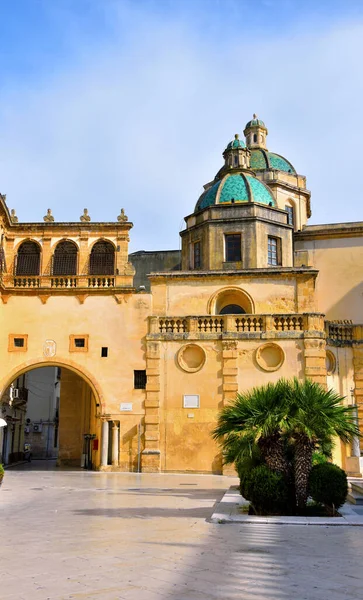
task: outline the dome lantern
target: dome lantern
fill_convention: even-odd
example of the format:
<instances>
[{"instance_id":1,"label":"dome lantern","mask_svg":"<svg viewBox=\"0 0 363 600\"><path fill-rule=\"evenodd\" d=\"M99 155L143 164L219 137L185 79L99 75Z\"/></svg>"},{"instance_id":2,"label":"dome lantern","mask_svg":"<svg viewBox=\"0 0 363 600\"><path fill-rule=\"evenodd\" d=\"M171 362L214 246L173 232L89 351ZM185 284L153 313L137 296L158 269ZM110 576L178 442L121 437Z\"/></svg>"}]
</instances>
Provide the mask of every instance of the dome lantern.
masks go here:
<instances>
[{"instance_id":1,"label":"dome lantern","mask_svg":"<svg viewBox=\"0 0 363 600\"><path fill-rule=\"evenodd\" d=\"M258 118L256 114L254 114L253 119L249 121L246 125L244 130L244 134L246 138L247 147L253 149L258 148L266 150L266 138L268 131L266 127L264 122Z\"/></svg>"},{"instance_id":2,"label":"dome lantern","mask_svg":"<svg viewBox=\"0 0 363 600\"><path fill-rule=\"evenodd\" d=\"M239 139L239 135L236 133L233 141L229 142L223 153L223 157L225 160L224 170L238 169L250 169L250 152L243 141Z\"/></svg>"}]
</instances>

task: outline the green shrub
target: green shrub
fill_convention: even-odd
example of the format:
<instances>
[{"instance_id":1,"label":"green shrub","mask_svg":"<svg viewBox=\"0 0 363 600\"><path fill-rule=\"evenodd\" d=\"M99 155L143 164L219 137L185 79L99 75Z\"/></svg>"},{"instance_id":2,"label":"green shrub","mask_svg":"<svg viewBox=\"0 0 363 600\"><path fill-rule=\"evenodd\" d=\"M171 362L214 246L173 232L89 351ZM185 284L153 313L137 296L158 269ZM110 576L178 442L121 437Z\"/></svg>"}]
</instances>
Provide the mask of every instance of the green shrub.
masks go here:
<instances>
[{"instance_id":1,"label":"green shrub","mask_svg":"<svg viewBox=\"0 0 363 600\"><path fill-rule=\"evenodd\" d=\"M289 488L283 475L272 471L264 464L253 469L246 475L241 485L245 493L241 494L250 501L256 513L260 515L271 514L289 514Z\"/></svg>"},{"instance_id":2,"label":"green shrub","mask_svg":"<svg viewBox=\"0 0 363 600\"><path fill-rule=\"evenodd\" d=\"M313 466L321 464L326 464L328 461L328 457L323 454L322 453L317 451L318 452L314 452L312 458L312 464Z\"/></svg>"},{"instance_id":3,"label":"green shrub","mask_svg":"<svg viewBox=\"0 0 363 600\"><path fill-rule=\"evenodd\" d=\"M4 468L2 464L0 464L0 475L3 475L5 471L4 472Z\"/></svg>"},{"instance_id":4,"label":"green shrub","mask_svg":"<svg viewBox=\"0 0 363 600\"><path fill-rule=\"evenodd\" d=\"M317 464L311 470L309 481L309 492L315 502L323 504L334 513L334 509L337 509L345 503L348 490L347 477L345 472L336 465L329 463Z\"/></svg>"}]
</instances>

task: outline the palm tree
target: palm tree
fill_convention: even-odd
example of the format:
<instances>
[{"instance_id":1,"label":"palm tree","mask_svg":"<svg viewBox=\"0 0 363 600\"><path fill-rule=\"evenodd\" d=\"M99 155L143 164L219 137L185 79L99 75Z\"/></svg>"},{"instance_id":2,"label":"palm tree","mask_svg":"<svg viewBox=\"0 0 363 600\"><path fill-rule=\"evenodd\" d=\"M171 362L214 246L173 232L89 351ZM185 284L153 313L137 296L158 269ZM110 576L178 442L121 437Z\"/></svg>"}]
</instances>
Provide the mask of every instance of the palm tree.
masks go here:
<instances>
[{"instance_id":1,"label":"palm tree","mask_svg":"<svg viewBox=\"0 0 363 600\"><path fill-rule=\"evenodd\" d=\"M354 408L343 404L344 398L332 390L326 390L320 385L309 380L301 382L296 378L290 381L281 379L275 384L271 383L237 395L235 401L224 407L219 416L217 426L213 432L213 437L220 442L223 448L224 462L229 463L244 461L253 455L253 447L257 444L263 459L271 470L284 474L287 479L291 481L292 469L295 482L296 501L299 511L304 511L308 495L308 482L311 469L313 452L316 448L324 449L328 453L336 436L346 443L351 442L354 437L360 435ZM292 462L288 455L292 453L293 457Z\"/></svg>"},{"instance_id":2,"label":"palm tree","mask_svg":"<svg viewBox=\"0 0 363 600\"><path fill-rule=\"evenodd\" d=\"M318 446L323 447L329 446L336 436L346 443L351 442L354 437L360 435L359 428L357 424L354 407L343 405L344 398L332 390L326 390L320 385L307 379L302 383L296 378L289 383L287 401L288 407L284 433L294 443L294 468L297 505L300 511L305 508L308 495L308 482L312 464L312 456L314 451Z\"/></svg>"},{"instance_id":3,"label":"palm tree","mask_svg":"<svg viewBox=\"0 0 363 600\"><path fill-rule=\"evenodd\" d=\"M253 445L257 444L266 463L270 469L288 475L290 466L286 456L283 432L285 431L290 386L288 382L281 379L276 384L270 383L263 386L254 388L250 391L237 395L234 402L224 407L218 418L218 423L212 434L214 438L222 443L225 464L232 463L252 454Z\"/></svg>"}]
</instances>

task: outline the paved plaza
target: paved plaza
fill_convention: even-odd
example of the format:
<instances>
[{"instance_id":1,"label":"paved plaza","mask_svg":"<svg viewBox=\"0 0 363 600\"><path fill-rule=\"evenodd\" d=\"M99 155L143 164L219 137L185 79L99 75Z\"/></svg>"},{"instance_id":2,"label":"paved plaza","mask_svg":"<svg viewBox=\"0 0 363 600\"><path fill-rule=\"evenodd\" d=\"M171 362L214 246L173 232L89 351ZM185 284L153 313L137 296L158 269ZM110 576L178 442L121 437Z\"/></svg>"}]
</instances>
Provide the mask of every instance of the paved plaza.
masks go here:
<instances>
[{"instance_id":1,"label":"paved plaza","mask_svg":"<svg viewBox=\"0 0 363 600\"><path fill-rule=\"evenodd\" d=\"M281 526L270 524L216 524L208 522L215 504L234 480L227 477L187 475L148 475L47 470L46 463L7 470L0 494L1 533L0 556L0 600L117 600L211 600L338 600L361 599L363 587L363 533L360 527Z\"/></svg>"}]
</instances>

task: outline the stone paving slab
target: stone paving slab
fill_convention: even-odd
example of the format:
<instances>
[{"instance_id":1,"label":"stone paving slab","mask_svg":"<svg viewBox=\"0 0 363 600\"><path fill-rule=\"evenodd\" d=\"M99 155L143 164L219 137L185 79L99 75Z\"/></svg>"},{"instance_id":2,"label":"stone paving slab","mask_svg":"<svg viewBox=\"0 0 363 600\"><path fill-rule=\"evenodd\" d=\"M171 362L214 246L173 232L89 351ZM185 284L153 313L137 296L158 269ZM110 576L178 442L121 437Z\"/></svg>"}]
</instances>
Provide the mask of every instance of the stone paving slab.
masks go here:
<instances>
[{"instance_id":1,"label":"stone paving slab","mask_svg":"<svg viewBox=\"0 0 363 600\"><path fill-rule=\"evenodd\" d=\"M362 562L363 538L361 530L354 527L278 527L274 524L263 523L258 527L250 523L235 523L233 527L225 527L208 521L225 492L238 479L216 476L134 474L48 471L31 465L7 471L0 494L0 600L335 600L362 600L363 578Z\"/></svg>"},{"instance_id":2,"label":"stone paving slab","mask_svg":"<svg viewBox=\"0 0 363 600\"><path fill-rule=\"evenodd\" d=\"M341 517L327 518L322 517L276 516L255 516L246 514L242 512L242 508L248 506L249 502L244 499L240 494L237 486L231 486L226 492L220 502L216 504L215 508L210 520L213 523L217 523L222 524L227 523L264 524L295 525L337 526L358 526L363 527L363 511L347 503L339 509Z\"/></svg>"}]
</instances>

